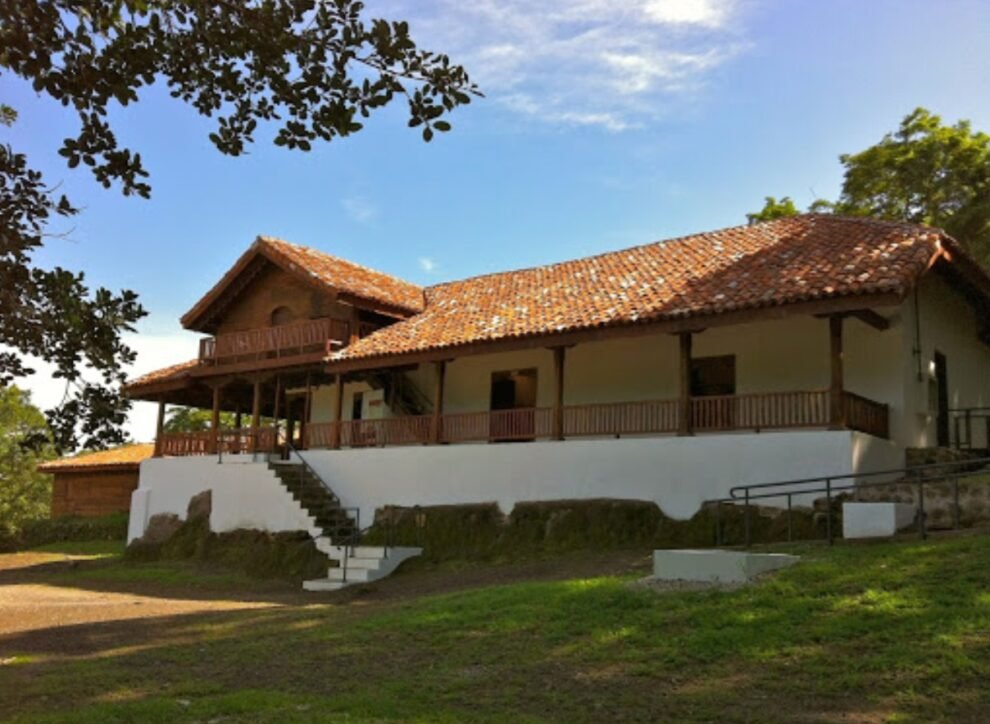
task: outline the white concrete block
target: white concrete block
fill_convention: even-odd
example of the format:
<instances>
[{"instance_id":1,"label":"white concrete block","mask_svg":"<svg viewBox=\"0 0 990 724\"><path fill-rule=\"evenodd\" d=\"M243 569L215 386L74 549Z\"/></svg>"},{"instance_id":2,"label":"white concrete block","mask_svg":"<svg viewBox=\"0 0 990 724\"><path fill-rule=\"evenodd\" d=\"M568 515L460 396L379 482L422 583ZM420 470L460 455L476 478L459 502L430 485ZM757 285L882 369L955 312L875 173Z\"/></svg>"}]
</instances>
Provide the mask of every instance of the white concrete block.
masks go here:
<instances>
[{"instance_id":1,"label":"white concrete block","mask_svg":"<svg viewBox=\"0 0 990 724\"><path fill-rule=\"evenodd\" d=\"M783 554L764 554L712 549L708 550L654 550L654 577L661 580L718 583L744 583L761 574L793 565L798 562L799 557Z\"/></svg>"},{"instance_id":2,"label":"white concrete block","mask_svg":"<svg viewBox=\"0 0 990 724\"><path fill-rule=\"evenodd\" d=\"M858 538L889 537L914 522L916 510L914 505L905 503L869 502L844 502L843 507L843 537L851 539Z\"/></svg>"}]
</instances>

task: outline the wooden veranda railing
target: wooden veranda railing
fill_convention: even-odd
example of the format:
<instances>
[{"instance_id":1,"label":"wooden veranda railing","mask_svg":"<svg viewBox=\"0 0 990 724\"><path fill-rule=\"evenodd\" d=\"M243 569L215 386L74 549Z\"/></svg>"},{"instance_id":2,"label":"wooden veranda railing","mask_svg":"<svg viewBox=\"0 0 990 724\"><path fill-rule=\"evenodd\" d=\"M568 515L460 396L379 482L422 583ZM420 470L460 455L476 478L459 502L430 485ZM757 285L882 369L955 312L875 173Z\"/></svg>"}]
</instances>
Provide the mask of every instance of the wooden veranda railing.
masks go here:
<instances>
[{"instance_id":1,"label":"wooden veranda railing","mask_svg":"<svg viewBox=\"0 0 990 724\"><path fill-rule=\"evenodd\" d=\"M310 449L340 447L378 447L435 443L492 442L549 439L555 437L555 409L548 407L444 414L438 417L425 415L307 424L304 428L303 446ZM693 432L825 428L831 426L829 391L814 390L725 396L697 397L690 399ZM680 400L655 400L563 406L560 434L565 438L668 434L680 429ZM887 406L850 392L843 392L845 427L881 437L889 437L889 412ZM278 443L273 427L222 431L219 442L223 452L275 451ZM160 442L161 455L192 455L218 452L210 432L163 435Z\"/></svg>"},{"instance_id":2,"label":"wooden veranda railing","mask_svg":"<svg viewBox=\"0 0 990 724\"><path fill-rule=\"evenodd\" d=\"M718 431L824 427L830 423L829 391L824 390L696 397L691 399L692 428L696 431Z\"/></svg>"},{"instance_id":3,"label":"wooden veranda railing","mask_svg":"<svg viewBox=\"0 0 990 724\"><path fill-rule=\"evenodd\" d=\"M328 318L322 318L272 327L228 333L200 340L199 358L202 363L211 364L255 359L265 357L277 357L304 354L308 352L324 352L332 340L345 345L349 335L349 325L347 321Z\"/></svg>"},{"instance_id":4,"label":"wooden veranda railing","mask_svg":"<svg viewBox=\"0 0 990 724\"><path fill-rule=\"evenodd\" d=\"M219 452L230 454L261 452L273 452L276 448L276 430L272 427L261 427L257 428L223 429L216 434L211 431L185 432L165 432L156 440L156 456L182 456L215 454Z\"/></svg>"},{"instance_id":5,"label":"wooden veranda railing","mask_svg":"<svg viewBox=\"0 0 990 724\"><path fill-rule=\"evenodd\" d=\"M889 406L847 391L844 395L846 426L850 429L859 431L879 437L885 438L889 437Z\"/></svg>"}]
</instances>

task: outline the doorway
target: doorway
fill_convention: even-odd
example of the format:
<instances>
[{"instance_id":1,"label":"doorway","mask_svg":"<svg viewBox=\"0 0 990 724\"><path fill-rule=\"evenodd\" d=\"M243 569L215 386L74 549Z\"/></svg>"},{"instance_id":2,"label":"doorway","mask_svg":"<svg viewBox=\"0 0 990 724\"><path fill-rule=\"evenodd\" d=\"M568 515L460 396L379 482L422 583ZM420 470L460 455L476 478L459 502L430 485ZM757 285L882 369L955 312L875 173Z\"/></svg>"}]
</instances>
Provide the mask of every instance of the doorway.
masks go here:
<instances>
[{"instance_id":1,"label":"doorway","mask_svg":"<svg viewBox=\"0 0 990 724\"><path fill-rule=\"evenodd\" d=\"M694 412L693 425L696 430L719 430L734 429L736 422L736 360L734 355L699 357L691 360L691 384L690 393L692 398L716 398L703 400L693 406Z\"/></svg>"},{"instance_id":2,"label":"doorway","mask_svg":"<svg viewBox=\"0 0 990 724\"><path fill-rule=\"evenodd\" d=\"M491 377L490 402L491 418L489 436L492 441L531 440L535 437L535 415L537 384L537 368L530 368L521 370L494 372Z\"/></svg>"},{"instance_id":3,"label":"doorway","mask_svg":"<svg viewBox=\"0 0 990 724\"><path fill-rule=\"evenodd\" d=\"M937 445L941 447L949 447L950 441L949 397L947 379L947 359L945 355L935 350L934 357L934 369L936 388L936 423Z\"/></svg>"}]
</instances>

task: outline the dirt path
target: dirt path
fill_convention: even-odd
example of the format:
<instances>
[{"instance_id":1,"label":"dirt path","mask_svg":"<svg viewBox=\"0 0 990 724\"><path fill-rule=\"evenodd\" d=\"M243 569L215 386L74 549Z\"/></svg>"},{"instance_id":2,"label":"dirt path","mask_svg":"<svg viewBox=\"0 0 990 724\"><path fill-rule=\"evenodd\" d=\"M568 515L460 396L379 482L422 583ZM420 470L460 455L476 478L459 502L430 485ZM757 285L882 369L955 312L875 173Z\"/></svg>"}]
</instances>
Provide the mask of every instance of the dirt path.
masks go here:
<instances>
[{"instance_id":1,"label":"dirt path","mask_svg":"<svg viewBox=\"0 0 990 724\"><path fill-rule=\"evenodd\" d=\"M47 629L56 629L72 625L187 614L248 609L269 608L279 604L265 601L191 599L180 596L151 596L133 592L99 591L53 584L45 581L47 577L76 570L88 561L88 557L43 553L19 553L0 556L0 570L4 575L0 580L0 635Z\"/></svg>"},{"instance_id":2,"label":"dirt path","mask_svg":"<svg viewBox=\"0 0 990 724\"><path fill-rule=\"evenodd\" d=\"M306 594L289 584L273 589L271 582L258 582L255 591L249 585L239 589L213 590L181 584L131 580L121 581L95 580L86 574L94 568L121 566L119 562L102 562L91 557L46 553L23 553L0 555L0 636L33 632L33 636L54 637L64 642L71 633L66 627L92 623L107 623L181 615L257 609L290 608L312 605L372 605L484 586L536 580L553 580L645 571L649 558L642 552L621 551L602 554L585 553L550 559L500 565L433 566L420 564L373 584L359 585L331 594ZM120 634L126 636L127 626L122 626Z\"/></svg>"}]
</instances>

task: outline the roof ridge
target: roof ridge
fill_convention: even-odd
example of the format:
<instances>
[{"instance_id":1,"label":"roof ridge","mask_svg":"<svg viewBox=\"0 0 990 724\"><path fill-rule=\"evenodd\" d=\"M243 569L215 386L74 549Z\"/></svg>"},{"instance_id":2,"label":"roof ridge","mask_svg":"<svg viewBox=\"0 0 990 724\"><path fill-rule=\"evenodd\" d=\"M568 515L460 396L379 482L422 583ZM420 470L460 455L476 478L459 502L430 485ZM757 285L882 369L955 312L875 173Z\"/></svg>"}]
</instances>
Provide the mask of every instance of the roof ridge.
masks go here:
<instances>
[{"instance_id":1,"label":"roof ridge","mask_svg":"<svg viewBox=\"0 0 990 724\"><path fill-rule=\"evenodd\" d=\"M485 273L440 282L423 288L427 293L449 285L523 273L561 266L566 264L591 261L628 252L632 252L663 244L683 243L687 241L759 227L779 226L797 221L823 219L831 221L869 224L875 226L881 225L906 230L928 229L942 236L949 236L946 232L940 228L917 223L893 221L873 218L815 212L809 212L750 224L746 223L646 242L627 247L559 261Z\"/></svg>"},{"instance_id":2,"label":"roof ridge","mask_svg":"<svg viewBox=\"0 0 990 724\"><path fill-rule=\"evenodd\" d=\"M374 274L380 275L422 290L424 287L394 274L380 270L328 252L305 245L293 242L277 237L262 234L257 236L256 241L276 246L282 244L304 251L321 255L336 262L341 262Z\"/></svg>"}]
</instances>

